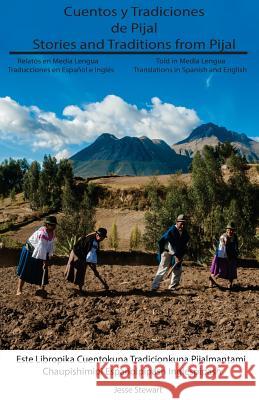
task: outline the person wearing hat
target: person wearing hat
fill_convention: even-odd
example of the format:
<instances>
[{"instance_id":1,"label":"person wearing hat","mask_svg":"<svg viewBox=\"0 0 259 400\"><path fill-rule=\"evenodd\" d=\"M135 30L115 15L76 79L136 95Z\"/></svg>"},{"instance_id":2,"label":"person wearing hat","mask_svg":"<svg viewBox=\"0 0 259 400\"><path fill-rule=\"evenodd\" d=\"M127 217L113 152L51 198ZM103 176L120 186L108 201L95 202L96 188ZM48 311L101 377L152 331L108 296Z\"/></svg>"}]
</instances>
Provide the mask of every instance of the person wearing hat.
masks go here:
<instances>
[{"instance_id":1,"label":"person wearing hat","mask_svg":"<svg viewBox=\"0 0 259 400\"><path fill-rule=\"evenodd\" d=\"M95 275L101 282L105 290L108 290L109 288L107 284L101 276L97 270L96 265L98 261L98 256L99 246L100 242L104 240L107 236L107 230L104 228L99 228L98 230L80 238L74 246L70 254L67 266L66 265L65 276L66 280L73 283L78 286L80 291L82 291L85 279L86 269L88 265L93 271Z\"/></svg>"},{"instance_id":2,"label":"person wearing hat","mask_svg":"<svg viewBox=\"0 0 259 400\"><path fill-rule=\"evenodd\" d=\"M160 263L155 277L152 284L152 290L154 291L158 289L161 282L165 274L169 272L171 266L171 279L169 287L170 290L174 290L178 285L179 287L182 271L182 265L183 257L185 253L187 248L187 244L190 238L188 233L186 229L186 218L184 214L180 214L177 218L176 223L165 232L162 236L158 243L159 247Z\"/></svg>"},{"instance_id":3,"label":"person wearing hat","mask_svg":"<svg viewBox=\"0 0 259 400\"><path fill-rule=\"evenodd\" d=\"M55 216L47 216L44 222L44 226L41 227L32 234L26 242L22 249L19 262L17 269L18 280L17 295L21 295L23 287L25 282L32 284L39 285L42 290L47 283L48 285L48 266L49 260L53 254L54 244L54 239L55 237L54 232L57 224L57 220Z\"/></svg>"},{"instance_id":4,"label":"person wearing hat","mask_svg":"<svg viewBox=\"0 0 259 400\"><path fill-rule=\"evenodd\" d=\"M237 278L237 269L238 247L238 241L237 236L235 232L235 226L233 222L229 222L226 227L226 232L221 235L219 241L214 258L213 257L212 263L210 269L211 274L209 280L210 278L210 287L213 287L215 283L214 279L219 278L225 279L229 281L228 287L231 289L233 284L233 280Z\"/></svg>"}]
</instances>

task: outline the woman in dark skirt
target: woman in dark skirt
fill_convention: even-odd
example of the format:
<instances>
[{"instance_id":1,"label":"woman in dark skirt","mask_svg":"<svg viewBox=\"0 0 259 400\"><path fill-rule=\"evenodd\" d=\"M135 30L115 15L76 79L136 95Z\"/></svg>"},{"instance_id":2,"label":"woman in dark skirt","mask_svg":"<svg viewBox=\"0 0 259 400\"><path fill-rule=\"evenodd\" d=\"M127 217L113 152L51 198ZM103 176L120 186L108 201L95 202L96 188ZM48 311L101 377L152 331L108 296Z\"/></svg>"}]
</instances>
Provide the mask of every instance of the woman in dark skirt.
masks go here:
<instances>
[{"instance_id":1,"label":"woman in dark skirt","mask_svg":"<svg viewBox=\"0 0 259 400\"><path fill-rule=\"evenodd\" d=\"M78 286L78 287L81 292L84 284L86 269L88 265L93 271L95 275L101 282L106 290L110 289L106 283L99 274L96 267L99 248L99 243L107 237L107 230L104 228L100 228L96 231L80 238L74 247L70 254L67 266L65 272L65 276L66 280L73 283Z\"/></svg>"},{"instance_id":2,"label":"woman in dark skirt","mask_svg":"<svg viewBox=\"0 0 259 400\"><path fill-rule=\"evenodd\" d=\"M226 228L226 232L220 237L219 244L217 249L216 254L213 259L210 270L211 274L210 279L210 286L213 286L214 278L221 278L230 281L228 286L231 290L233 284L233 280L237 278L237 268L238 246L238 241L237 236L235 233L235 227L233 223L229 223Z\"/></svg>"},{"instance_id":3,"label":"woman in dark skirt","mask_svg":"<svg viewBox=\"0 0 259 400\"><path fill-rule=\"evenodd\" d=\"M44 289L44 287L48 282L48 260L53 255L54 233L57 223L56 216L48 216L45 221L44 226L40 228L32 234L23 247L21 253L19 263L17 269L18 280L17 295L21 295L23 287L25 282L37 285Z\"/></svg>"}]
</instances>

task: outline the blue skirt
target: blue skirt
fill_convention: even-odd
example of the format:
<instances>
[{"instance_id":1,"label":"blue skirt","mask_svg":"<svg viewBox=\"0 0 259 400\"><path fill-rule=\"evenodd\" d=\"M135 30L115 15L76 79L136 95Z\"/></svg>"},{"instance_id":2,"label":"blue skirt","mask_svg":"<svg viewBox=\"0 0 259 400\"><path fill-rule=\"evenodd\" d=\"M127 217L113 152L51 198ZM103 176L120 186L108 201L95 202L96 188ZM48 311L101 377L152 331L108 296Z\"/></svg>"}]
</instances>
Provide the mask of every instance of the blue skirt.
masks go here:
<instances>
[{"instance_id":1,"label":"blue skirt","mask_svg":"<svg viewBox=\"0 0 259 400\"><path fill-rule=\"evenodd\" d=\"M26 246L23 246L22 249L18 266L17 267L17 275L24 281L31 284L39 285L39 286L48 284L48 270L43 271L43 260L32 258L32 252L27 249Z\"/></svg>"}]
</instances>

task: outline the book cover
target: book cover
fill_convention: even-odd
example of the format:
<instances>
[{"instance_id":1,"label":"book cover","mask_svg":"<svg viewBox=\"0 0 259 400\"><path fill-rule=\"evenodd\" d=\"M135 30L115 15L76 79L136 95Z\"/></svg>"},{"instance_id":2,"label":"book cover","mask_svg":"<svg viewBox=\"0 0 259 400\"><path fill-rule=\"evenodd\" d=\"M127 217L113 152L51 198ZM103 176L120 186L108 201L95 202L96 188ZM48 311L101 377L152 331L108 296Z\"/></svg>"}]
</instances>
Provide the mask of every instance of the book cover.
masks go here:
<instances>
[{"instance_id":1,"label":"book cover","mask_svg":"<svg viewBox=\"0 0 259 400\"><path fill-rule=\"evenodd\" d=\"M1 5L0 128L0 189L1 357L2 392L28 399L57 395L65 400L76 394L92 400L104 396L108 399L194 399L224 395L257 398L256 371L258 360L258 290L259 286L257 208L259 143L258 6L255 1L170 0L144 1L92 0L22 1L15 0ZM17 289L16 265L26 262L19 259L22 246L34 232L52 224L57 217L57 254L48 270L49 284L43 294L27 281ZM102 240L99 267L86 267L84 283L64 272L70 250L84 232L93 230ZM184 259L184 270L174 267L181 258L174 252L176 264L162 272L155 255L159 238L170 226L186 222L190 237L188 254ZM222 234L231 229L236 232L239 242L238 281L235 274L218 283L217 277L222 277L211 260ZM95 255L87 253L91 263L96 261ZM44 271L40 286L48 282ZM158 273L165 278L154 283ZM170 252L170 246L161 250Z\"/></svg>"}]
</instances>

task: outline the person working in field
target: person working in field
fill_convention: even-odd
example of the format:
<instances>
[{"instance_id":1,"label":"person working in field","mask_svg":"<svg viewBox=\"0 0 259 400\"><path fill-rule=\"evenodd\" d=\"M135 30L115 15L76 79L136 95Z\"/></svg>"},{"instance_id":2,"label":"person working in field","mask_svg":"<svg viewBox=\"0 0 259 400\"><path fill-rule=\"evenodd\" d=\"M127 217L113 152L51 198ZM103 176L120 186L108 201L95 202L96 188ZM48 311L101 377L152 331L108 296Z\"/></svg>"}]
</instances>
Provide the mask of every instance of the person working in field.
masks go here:
<instances>
[{"instance_id":1,"label":"person working in field","mask_svg":"<svg viewBox=\"0 0 259 400\"><path fill-rule=\"evenodd\" d=\"M21 295L23 287L25 282L32 284L39 285L43 289L48 283L48 268L49 260L53 254L54 240L54 232L57 224L57 220L55 216L47 216L44 222L44 225L32 234L26 242L22 249L19 262L17 269L18 281L17 295Z\"/></svg>"},{"instance_id":2,"label":"person working in field","mask_svg":"<svg viewBox=\"0 0 259 400\"><path fill-rule=\"evenodd\" d=\"M177 217L176 223L165 232L159 241L159 251L161 259L157 272L152 284L152 290L154 291L158 289L161 282L165 274L172 268L171 281L169 287L170 290L174 290L180 283L182 271L182 265L183 257L186 251L188 240L189 242L189 235L186 229L186 217L182 214Z\"/></svg>"},{"instance_id":3,"label":"person working in field","mask_svg":"<svg viewBox=\"0 0 259 400\"><path fill-rule=\"evenodd\" d=\"M209 280L210 278L210 287L214 287L215 283L214 279L219 278L225 279L229 281L228 286L231 290L233 284L233 280L237 278L237 268L238 246L238 241L233 222L230 222L226 228L226 232L221 235L219 241L218 248L217 246L216 254L213 259L210 270L211 274Z\"/></svg>"},{"instance_id":4,"label":"person working in field","mask_svg":"<svg viewBox=\"0 0 259 400\"><path fill-rule=\"evenodd\" d=\"M74 247L70 254L67 266L65 272L65 276L66 280L73 283L78 286L80 291L82 291L85 279L86 270L88 265L92 269L95 275L101 282L105 290L108 290L109 288L107 284L100 275L97 270L96 265L98 261L98 254L100 242L104 240L107 236L107 230L104 228L100 228L96 231L80 238Z\"/></svg>"}]
</instances>

